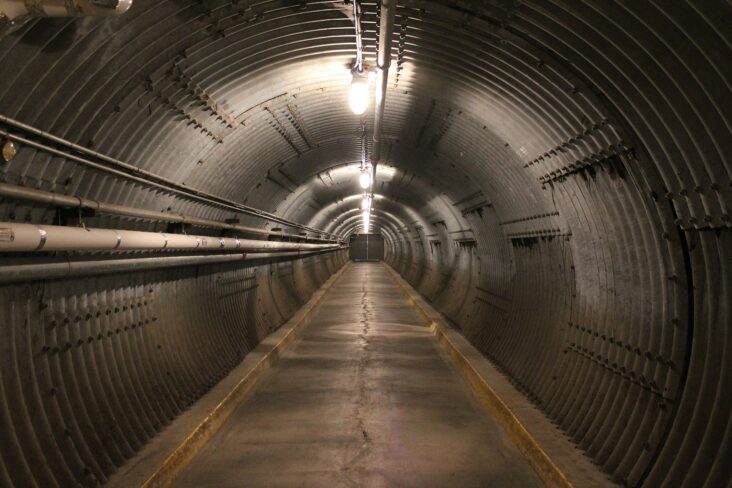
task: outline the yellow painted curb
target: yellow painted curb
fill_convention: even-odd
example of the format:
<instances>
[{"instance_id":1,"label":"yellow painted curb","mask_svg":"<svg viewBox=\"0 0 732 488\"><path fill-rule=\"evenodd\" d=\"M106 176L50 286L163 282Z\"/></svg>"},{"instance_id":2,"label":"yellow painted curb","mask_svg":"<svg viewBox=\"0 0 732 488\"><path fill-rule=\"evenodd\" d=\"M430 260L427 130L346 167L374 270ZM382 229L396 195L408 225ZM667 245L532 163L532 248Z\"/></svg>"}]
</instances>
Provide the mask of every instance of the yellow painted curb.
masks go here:
<instances>
[{"instance_id":1,"label":"yellow painted curb","mask_svg":"<svg viewBox=\"0 0 732 488\"><path fill-rule=\"evenodd\" d=\"M297 333L309 320L320 305L327 292L335 283L349 266L348 262L328 280L321 289L317 291L320 295L317 299L292 327L287 333L237 384L226 396L167 458L159 468L142 484L140 488L149 488L170 487L177 478L221 427L239 404L243 401L251 390L277 360L285 349L296 337Z\"/></svg>"},{"instance_id":2,"label":"yellow painted curb","mask_svg":"<svg viewBox=\"0 0 732 488\"><path fill-rule=\"evenodd\" d=\"M445 332L445 327L432 319L430 315L413 295L413 291L409 289L393 269L389 265L383 264L394 281L408 297L411 303L426 320L437 341L448 353L458 369L468 381L475 394L508 434L524 457L547 487L570 488L574 487L571 483L514 414L509 407L491 387L474 367L470 361L450 339Z\"/></svg>"}]
</instances>

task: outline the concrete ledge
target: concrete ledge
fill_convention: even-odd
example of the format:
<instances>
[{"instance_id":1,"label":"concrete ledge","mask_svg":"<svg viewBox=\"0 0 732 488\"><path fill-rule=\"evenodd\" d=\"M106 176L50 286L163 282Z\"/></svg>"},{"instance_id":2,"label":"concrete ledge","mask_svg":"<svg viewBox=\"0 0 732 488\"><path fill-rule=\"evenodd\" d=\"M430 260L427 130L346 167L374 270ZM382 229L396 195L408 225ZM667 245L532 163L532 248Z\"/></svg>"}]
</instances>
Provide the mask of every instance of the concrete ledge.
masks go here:
<instances>
[{"instance_id":1,"label":"concrete ledge","mask_svg":"<svg viewBox=\"0 0 732 488\"><path fill-rule=\"evenodd\" d=\"M534 438L521 423L509 408L474 367L473 363L479 361L470 350L472 346L455 330L448 329L437 323L432 323L430 327L439 342L446 350L456 365L471 385L474 392L507 432L531 466L548 487L571 487L572 485L563 473L549 457Z\"/></svg>"},{"instance_id":2,"label":"concrete ledge","mask_svg":"<svg viewBox=\"0 0 732 488\"><path fill-rule=\"evenodd\" d=\"M548 487L580 487L601 488L618 486L609 481L605 475L538 409L459 332L451 327L442 315L437 311L392 268L384 264L392 277L404 292L435 335L437 341L447 352L455 365L471 386L476 395L508 434L537 474Z\"/></svg>"},{"instance_id":3,"label":"concrete ledge","mask_svg":"<svg viewBox=\"0 0 732 488\"><path fill-rule=\"evenodd\" d=\"M299 311L277 330L262 340L256 348L246 355L242 363L176 419L147 445L117 473L110 479L109 486L118 487L141 486L147 488L172 486L173 482L224 423L239 404L245 399L261 378L277 360L285 349L295 340L303 327L307 324L329 290L350 264L346 263L341 269L331 276Z\"/></svg>"}]
</instances>

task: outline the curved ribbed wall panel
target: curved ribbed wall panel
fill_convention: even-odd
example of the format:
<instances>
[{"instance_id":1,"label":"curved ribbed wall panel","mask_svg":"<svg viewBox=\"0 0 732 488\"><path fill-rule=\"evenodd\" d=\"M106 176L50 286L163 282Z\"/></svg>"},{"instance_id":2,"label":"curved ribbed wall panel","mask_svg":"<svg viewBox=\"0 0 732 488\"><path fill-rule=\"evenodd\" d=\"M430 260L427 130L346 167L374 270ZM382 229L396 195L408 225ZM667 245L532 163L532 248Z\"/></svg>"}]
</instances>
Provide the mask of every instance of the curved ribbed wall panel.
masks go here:
<instances>
[{"instance_id":1,"label":"curved ribbed wall panel","mask_svg":"<svg viewBox=\"0 0 732 488\"><path fill-rule=\"evenodd\" d=\"M95 277L84 280L64 280L0 287L0 303L4 312L0 392L2 475L2 486L93 486L103 482L160 430L236 366L263 338L276 329L305 302L315 288L343 264L348 254L340 252L265 265L218 265ZM299 289L292 276L295 265L301 268L298 279L310 285Z\"/></svg>"},{"instance_id":2,"label":"curved ribbed wall panel","mask_svg":"<svg viewBox=\"0 0 732 488\"><path fill-rule=\"evenodd\" d=\"M399 0L397 8L384 120L383 161L377 170L372 225L386 240L386 261L426 296L614 481L627 486L719 487L730 483L731 282L732 114L732 7L724 0L655 1L585 0ZM347 98L355 47L351 4L323 1L136 0L127 14L111 19L40 19L0 30L0 113L175 182L346 237L360 229L358 176L361 118L348 111ZM0 484L44 486L99 483L239 361L265 335L280 325L345 259L344 252L256 267L226 265L6 286L0 290L3 324ZM248 226L291 229L122 174L110 163L94 167L21 143L16 158L0 166L2 181L118 204L221 220L235 218ZM53 207L6 199L0 206L0 220L54 223L59 216ZM81 218L92 227L171 231L164 223L98 214ZM373 67L378 43L378 2L363 1L365 62ZM0 130L42 142L49 140L0 121ZM374 104L364 115L370 152Z\"/></svg>"}]
</instances>

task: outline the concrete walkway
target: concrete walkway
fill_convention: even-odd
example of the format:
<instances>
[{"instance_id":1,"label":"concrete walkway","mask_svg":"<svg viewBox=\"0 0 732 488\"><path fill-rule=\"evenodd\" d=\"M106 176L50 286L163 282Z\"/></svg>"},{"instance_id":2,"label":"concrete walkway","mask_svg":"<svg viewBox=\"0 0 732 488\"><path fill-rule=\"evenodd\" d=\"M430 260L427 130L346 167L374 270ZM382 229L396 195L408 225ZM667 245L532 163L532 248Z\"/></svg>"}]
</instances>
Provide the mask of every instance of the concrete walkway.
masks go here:
<instances>
[{"instance_id":1,"label":"concrete walkway","mask_svg":"<svg viewBox=\"0 0 732 488\"><path fill-rule=\"evenodd\" d=\"M353 263L332 288L300 338L279 361L177 481L175 487L522 487L543 486L508 437L475 399L465 381L452 369L431 334L380 263Z\"/></svg>"}]
</instances>

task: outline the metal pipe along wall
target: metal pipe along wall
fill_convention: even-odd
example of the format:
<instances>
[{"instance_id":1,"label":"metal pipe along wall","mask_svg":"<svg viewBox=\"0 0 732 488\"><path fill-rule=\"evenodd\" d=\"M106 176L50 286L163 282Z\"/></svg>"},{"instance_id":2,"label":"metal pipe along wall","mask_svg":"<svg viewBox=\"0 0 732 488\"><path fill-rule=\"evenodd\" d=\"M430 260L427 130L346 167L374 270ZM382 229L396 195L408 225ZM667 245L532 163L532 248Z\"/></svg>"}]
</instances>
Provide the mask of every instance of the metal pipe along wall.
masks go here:
<instances>
[{"instance_id":1,"label":"metal pipe along wall","mask_svg":"<svg viewBox=\"0 0 732 488\"><path fill-rule=\"evenodd\" d=\"M160 221L184 224L192 226L230 230L249 234L300 239L312 241L334 242L330 239L261 229L254 227L168 212L160 212L113 204L101 201L82 198L77 196L61 194L0 182L0 196L11 199L15 199L47 204L64 208L88 209L97 212L156 221Z\"/></svg>"},{"instance_id":2,"label":"metal pipe along wall","mask_svg":"<svg viewBox=\"0 0 732 488\"><path fill-rule=\"evenodd\" d=\"M69 251L146 251L177 250L181 251L204 250L263 252L277 250L287 251L298 250L312 250L337 249L339 245L327 244L297 243L231 238L133 231L117 229L96 229L81 227L68 227L0 222L0 252Z\"/></svg>"},{"instance_id":3,"label":"metal pipe along wall","mask_svg":"<svg viewBox=\"0 0 732 488\"><path fill-rule=\"evenodd\" d=\"M71 261L30 264L9 265L0 267L0 284L25 283L32 281L102 275L125 272L136 272L186 266L195 266L231 263L237 263L242 261L255 262L266 260L301 259L316 253L331 252L339 249L324 250L271 252L262 252L250 254L238 253L186 256L155 257L124 259L101 259L89 261Z\"/></svg>"}]
</instances>

